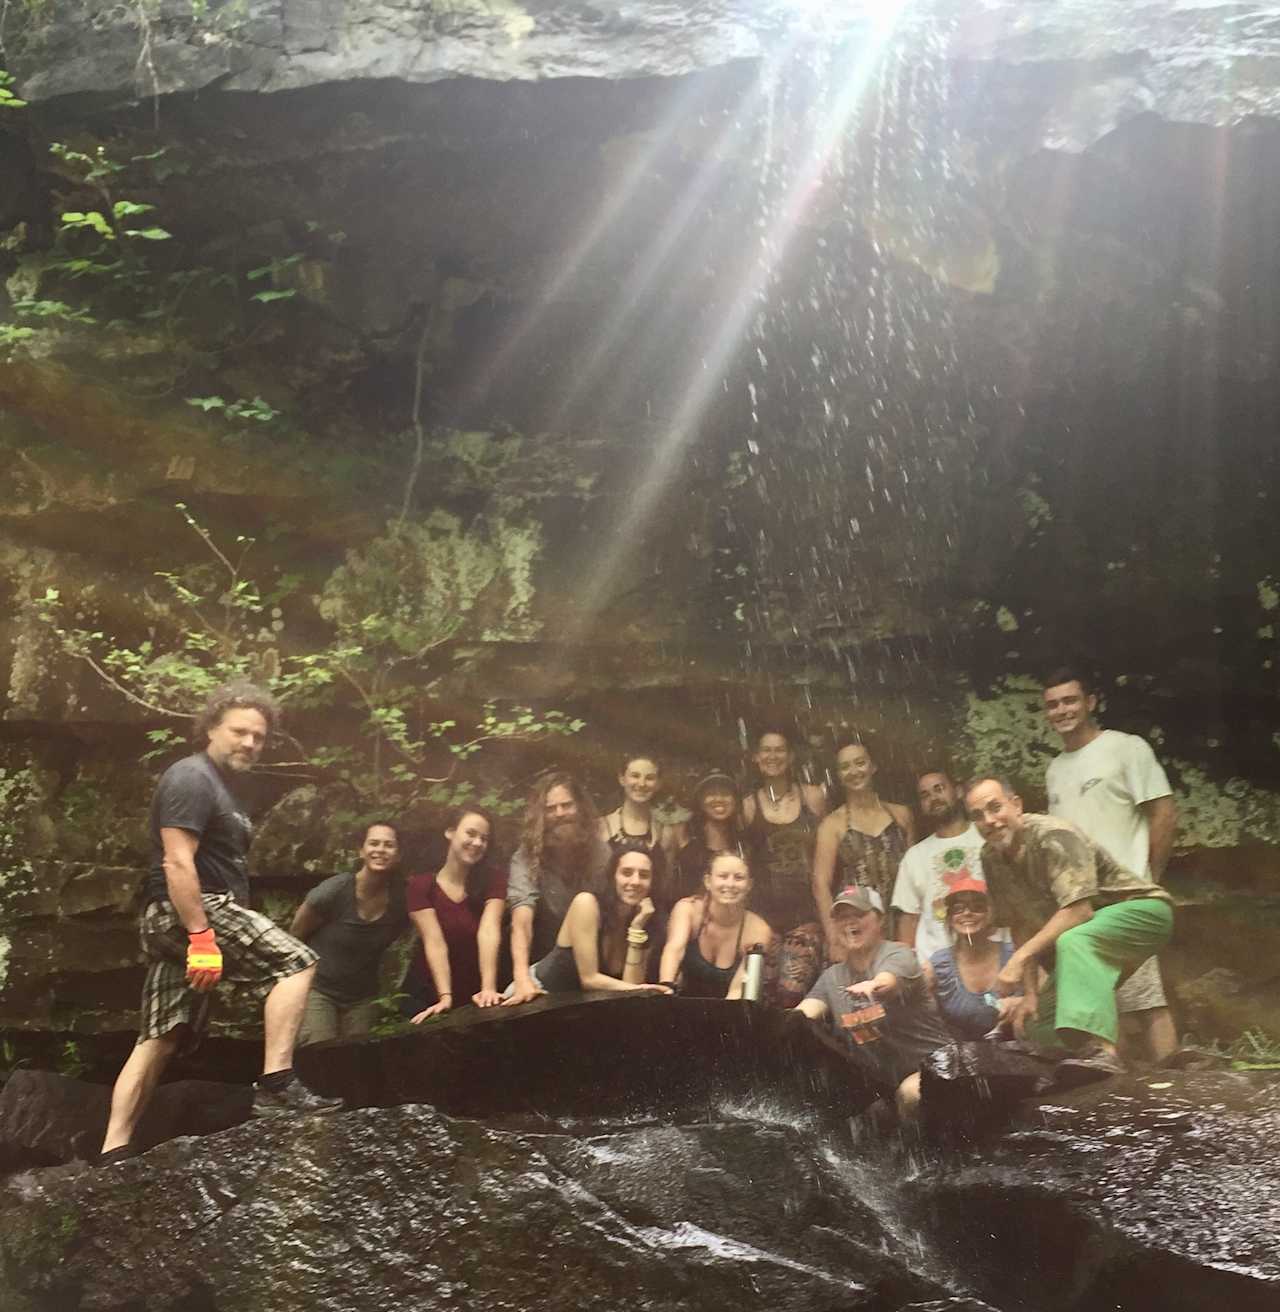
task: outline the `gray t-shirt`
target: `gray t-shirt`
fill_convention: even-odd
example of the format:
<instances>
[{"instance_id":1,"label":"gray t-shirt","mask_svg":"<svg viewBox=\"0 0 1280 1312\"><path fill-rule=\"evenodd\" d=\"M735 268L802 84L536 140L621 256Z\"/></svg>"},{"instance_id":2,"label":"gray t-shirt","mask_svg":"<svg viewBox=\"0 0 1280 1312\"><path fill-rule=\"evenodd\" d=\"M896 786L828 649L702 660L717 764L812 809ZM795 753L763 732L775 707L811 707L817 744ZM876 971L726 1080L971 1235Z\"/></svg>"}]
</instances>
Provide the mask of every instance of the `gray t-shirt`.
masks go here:
<instances>
[{"instance_id":1,"label":"gray t-shirt","mask_svg":"<svg viewBox=\"0 0 1280 1312\"><path fill-rule=\"evenodd\" d=\"M952 1042L948 1032L933 1007L924 984L919 961L914 951L900 942L882 941L865 970L851 970L847 961L831 966L819 978L807 996L826 1004L829 1024L848 1044L856 1060L868 1065L879 1078L895 1089L902 1080L919 1069L925 1055ZM841 1022L842 1015L860 1010L863 1002L844 991L848 985L872 979L884 970L895 975L900 982L896 995L882 1000L886 1016L878 1025L879 1037L859 1045Z\"/></svg>"},{"instance_id":2,"label":"gray t-shirt","mask_svg":"<svg viewBox=\"0 0 1280 1312\"><path fill-rule=\"evenodd\" d=\"M168 899L161 828L183 829L195 835L198 841L194 861L202 893L231 893L236 902L247 907L250 903L248 857L252 828L248 817L225 777L204 751L173 764L162 775L153 798L150 818L152 861L144 889L146 902Z\"/></svg>"},{"instance_id":3,"label":"gray t-shirt","mask_svg":"<svg viewBox=\"0 0 1280 1312\"><path fill-rule=\"evenodd\" d=\"M580 869L563 870L550 859L544 859L538 880L534 880L528 857L523 848L518 849L511 859L507 889L507 907L510 912L522 906L532 907L534 913L533 934L530 951L530 962L539 961L554 948L561 923L574 896L584 890L602 874L610 859L611 850L605 841L594 838Z\"/></svg>"},{"instance_id":4,"label":"gray t-shirt","mask_svg":"<svg viewBox=\"0 0 1280 1312\"><path fill-rule=\"evenodd\" d=\"M323 924L309 937L310 946L320 955L314 987L318 993L340 1005L351 1005L374 997L378 992L378 977L381 958L387 948L409 928L403 881L394 877L389 884L387 907L382 916L373 921L362 920L358 913L355 892L355 873L336 875L325 880L308 894L304 902L323 918Z\"/></svg>"}]
</instances>

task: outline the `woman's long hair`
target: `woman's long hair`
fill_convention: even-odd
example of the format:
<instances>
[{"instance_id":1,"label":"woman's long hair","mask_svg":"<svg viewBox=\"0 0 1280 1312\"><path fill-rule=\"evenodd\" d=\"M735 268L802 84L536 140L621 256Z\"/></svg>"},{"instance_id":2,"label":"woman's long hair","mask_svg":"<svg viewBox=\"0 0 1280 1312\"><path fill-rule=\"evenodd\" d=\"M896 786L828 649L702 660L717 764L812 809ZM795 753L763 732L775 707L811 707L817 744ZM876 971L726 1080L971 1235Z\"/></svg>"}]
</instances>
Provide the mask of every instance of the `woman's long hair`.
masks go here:
<instances>
[{"instance_id":1,"label":"woman's long hair","mask_svg":"<svg viewBox=\"0 0 1280 1312\"><path fill-rule=\"evenodd\" d=\"M597 833L598 815L592 800L578 780L566 771L551 771L539 777L535 782L528 798L522 832L522 847L535 883L539 882L545 841L545 811L547 796L554 788L562 786L568 789L576 804L579 835L578 845L584 852Z\"/></svg>"},{"instance_id":2,"label":"woman's long hair","mask_svg":"<svg viewBox=\"0 0 1280 1312\"><path fill-rule=\"evenodd\" d=\"M742 792L738 786L727 773L716 772L719 776L728 781L726 785L734 798L734 810L727 823L729 846L723 849L741 855L747 851L747 840L741 823ZM689 826L690 841L696 842L703 850L708 852L708 862L711 855L706 847L706 818L702 810L702 800L711 787L711 783L705 783L695 790L692 800L692 815ZM698 873L700 879L706 872L706 867ZM711 782L720 782L719 777Z\"/></svg>"},{"instance_id":3,"label":"woman's long hair","mask_svg":"<svg viewBox=\"0 0 1280 1312\"><path fill-rule=\"evenodd\" d=\"M655 906L655 919L666 914L668 899L666 889L666 866L665 855L660 847L649 848L639 841L625 843L613 851L605 868L589 890L595 895L599 908L599 932L602 940L628 924L635 910L625 907L618 896L616 886L616 872L623 858L631 854L645 855L651 861L652 881L649 896Z\"/></svg>"},{"instance_id":4,"label":"woman's long hair","mask_svg":"<svg viewBox=\"0 0 1280 1312\"><path fill-rule=\"evenodd\" d=\"M466 898L478 914L482 910L486 891L491 883L494 871L499 865L495 843L496 837L496 826L494 818L490 812L480 805L463 803L450 808L446 816L445 831L455 830L467 816L475 815L486 821L489 828L489 844L481 861L467 870L465 880Z\"/></svg>"},{"instance_id":5,"label":"woman's long hair","mask_svg":"<svg viewBox=\"0 0 1280 1312\"><path fill-rule=\"evenodd\" d=\"M836 735L827 773L828 782L825 790L829 809L834 809L844 804L846 800L844 789L839 777L838 758L841 752L850 747L859 747L865 750L871 763L878 770L881 764L879 748L875 740L869 735L861 731L845 728Z\"/></svg>"}]
</instances>

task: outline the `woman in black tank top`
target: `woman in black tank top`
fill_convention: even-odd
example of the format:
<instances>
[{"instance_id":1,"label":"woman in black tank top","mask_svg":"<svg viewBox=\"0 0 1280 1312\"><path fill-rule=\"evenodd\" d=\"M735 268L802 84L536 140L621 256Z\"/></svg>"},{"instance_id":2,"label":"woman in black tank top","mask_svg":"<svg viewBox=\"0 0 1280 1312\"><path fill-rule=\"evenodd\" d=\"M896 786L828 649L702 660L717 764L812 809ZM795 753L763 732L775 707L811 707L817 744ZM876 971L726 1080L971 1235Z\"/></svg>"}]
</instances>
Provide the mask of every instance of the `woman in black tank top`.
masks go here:
<instances>
[{"instance_id":1,"label":"woman in black tank top","mask_svg":"<svg viewBox=\"0 0 1280 1312\"><path fill-rule=\"evenodd\" d=\"M756 739L755 761L762 785L743 803L747 835L752 845L752 867L755 877L754 906L781 936L777 960L770 972L772 1001L778 1006L793 1007L811 988L824 963L822 925L812 896L812 865L818 822L826 810L822 789L794 779L792 737L783 726L764 726Z\"/></svg>"},{"instance_id":2,"label":"woman in black tank top","mask_svg":"<svg viewBox=\"0 0 1280 1312\"><path fill-rule=\"evenodd\" d=\"M704 890L703 880L711 859L721 851L729 851L745 859L747 855L747 839L739 824L739 797L735 780L725 771L713 770L699 780L695 787L691 804L692 816L687 823L684 841L676 859L675 895L701 897Z\"/></svg>"},{"instance_id":3,"label":"woman in black tank top","mask_svg":"<svg viewBox=\"0 0 1280 1312\"><path fill-rule=\"evenodd\" d=\"M598 831L601 838L615 850L638 844L651 852L660 846L668 862L674 861L677 845L677 828L657 820L653 813L652 800L658 790L661 771L655 759L640 753L625 757L617 779L623 791L623 800L620 806L600 819Z\"/></svg>"},{"instance_id":4,"label":"woman in black tank top","mask_svg":"<svg viewBox=\"0 0 1280 1312\"><path fill-rule=\"evenodd\" d=\"M646 928L655 911L651 893L654 883L654 855L637 845L617 850L591 891L578 892L570 904L551 951L531 967L531 978L541 991L553 993L589 990L670 992L666 987L645 983L648 938ZM506 993L510 998L514 985Z\"/></svg>"},{"instance_id":5,"label":"woman in black tank top","mask_svg":"<svg viewBox=\"0 0 1280 1312\"><path fill-rule=\"evenodd\" d=\"M679 981L682 996L741 998L746 949L760 943L769 954L775 938L767 922L746 907L753 883L747 863L733 852L716 853L705 874L703 894L682 899L672 911L659 974L664 983Z\"/></svg>"}]
</instances>

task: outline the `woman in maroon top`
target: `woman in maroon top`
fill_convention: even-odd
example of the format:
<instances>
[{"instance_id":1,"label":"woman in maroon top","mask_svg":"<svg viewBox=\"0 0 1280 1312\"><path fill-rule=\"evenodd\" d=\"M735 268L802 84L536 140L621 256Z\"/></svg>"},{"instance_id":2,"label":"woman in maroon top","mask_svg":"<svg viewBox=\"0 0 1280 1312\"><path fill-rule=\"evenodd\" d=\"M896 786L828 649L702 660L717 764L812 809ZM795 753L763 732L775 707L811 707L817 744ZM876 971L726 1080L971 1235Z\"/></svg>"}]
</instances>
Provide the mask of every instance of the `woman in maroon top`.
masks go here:
<instances>
[{"instance_id":1,"label":"woman in maroon top","mask_svg":"<svg viewBox=\"0 0 1280 1312\"><path fill-rule=\"evenodd\" d=\"M406 888L406 903L411 921L421 941L421 951L414 951L401 989L407 997L401 1010L414 1024L469 1002L481 1007L496 1006L502 1001L497 988L498 959L507 882L506 872L485 862L493 830L491 818L480 808L463 806L453 810L445 834L448 844L447 858L440 871L414 876Z\"/></svg>"}]
</instances>

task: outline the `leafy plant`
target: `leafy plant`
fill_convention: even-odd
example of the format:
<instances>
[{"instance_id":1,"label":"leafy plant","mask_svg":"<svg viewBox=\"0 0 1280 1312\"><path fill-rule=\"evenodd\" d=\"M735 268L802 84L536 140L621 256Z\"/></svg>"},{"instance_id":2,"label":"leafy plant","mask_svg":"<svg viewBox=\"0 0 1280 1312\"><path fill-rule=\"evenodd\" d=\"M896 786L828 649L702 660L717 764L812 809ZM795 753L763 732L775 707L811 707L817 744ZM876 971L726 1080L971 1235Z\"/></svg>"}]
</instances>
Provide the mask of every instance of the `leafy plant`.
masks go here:
<instances>
[{"instance_id":1,"label":"leafy plant","mask_svg":"<svg viewBox=\"0 0 1280 1312\"><path fill-rule=\"evenodd\" d=\"M241 398L229 403L221 396L214 395L203 397L188 397L186 403L207 413L214 411L222 412L228 419L249 419L262 423L268 423L280 416L281 412L273 408L260 395L248 400Z\"/></svg>"},{"instance_id":2,"label":"leafy plant","mask_svg":"<svg viewBox=\"0 0 1280 1312\"><path fill-rule=\"evenodd\" d=\"M81 1079L88 1069L88 1063L85 1059L77 1042L73 1039L67 1039L62 1045L55 1063L55 1069L57 1073L69 1079Z\"/></svg>"},{"instance_id":3,"label":"leafy plant","mask_svg":"<svg viewBox=\"0 0 1280 1312\"><path fill-rule=\"evenodd\" d=\"M373 1001L374 1017L370 1027L370 1034L374 1037L380 1038L401 1032L407 1028L407 1023L400 1013L399 1004L407 995L401 992L393 992L378 997Z\"/></svg>"},{"instance_id":4,"label":"leafy plant","mask_svg":"<svg viewBox=\"0 0 1280 1312\"><path fill-rule=\"evenodd\" d=\"M205 562L157 572L158 589L142 597L152 632L131 644L104 629L73 620L57 588L46 588L38 612L64 653L85 663L103 684L153 717L187 720L218 685L246 677L267 687L283 702L299 707L355 706L369 731L357 747L331 743L306 744L287 736L298 757L275 765L303 769L314 778L338 780L352 791L356 811L422 797L445 805L474 798L503 810L503 799L457 777L458 769L486 747L499 742L530 742L580 732L585 722L559 711L487 702L471 726L425 714L425 695L432 685L430 653L458 633L493 572L479 549L435 528L417 539L412 528L396 527L393 544L381 539L364 553L352 553L326 584L317 607L332 627L330 642L316 649L288 650L286 636L307 626L298 610L300 577L281 573L265 587L244 572L255 539L241 535L225 550L182 502L175 507L208 553ZM149 758L169 752L182 741L176 726L148 730ZM433 547L425 559L405 542Z\"/></svg>"},{"instance_id":5,"label":"leafy plant","mask_svg":"<svg viewBox=\"0 0 1280 1312\"><path fill-rule=\"evenodd\" d=\"M4 70L0 70L0 109L20 109L26 107L27 102L21 99L10 89L14 83L13 76Z\"/></svg>"},{"instance_id":6,"label":"leafy plant","mask_svg":"<svg viewBox=\"0 0 1280 1312\"><path fill-rule=\"evenodd\" d=\"M292 298L295 290L280 285L303 256L300 252L278 257L240 277L234 270L185 263L182 245L157 219L155 204L124 192L152 187L188 167L181 159L170 158L169 147L117 159L103 144L82 148L56 141L49 150L66 185L56 202L53 249L43 266L42 283L56 283L56 297L43 295L14 303L14 322L0 325L0 350L12 353L36 336L34 320L115 329L145 329L162 337L165 357L172 361L173 377L161 391L169 391L190 371L215 369L227 353L246 348L261 324L257 311L250 317L250 306ZM279 419L282 412L260 396L227 399L216 395L188 397L188 403L208 413L216 410L243 432ZM217 292L228 313L210 316L208 297ZM254 291L253 284L270 278L272 286Z\"/></svg>"},{"instance_id":7,"label":"leafy plant","mask_svg":"<svg viewBox=\"0 0 1280 1312\"><path fill-rule=\"evenodd\" d=\"M1226 1051L1232 1058L1232 1070L1280 1070L1280 1041L1260 1029L1252 1028L1247 1030L1228 1046Z\"/></svg>"}]
</instances>

